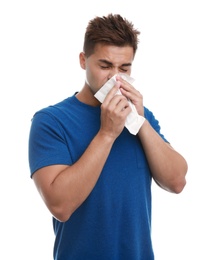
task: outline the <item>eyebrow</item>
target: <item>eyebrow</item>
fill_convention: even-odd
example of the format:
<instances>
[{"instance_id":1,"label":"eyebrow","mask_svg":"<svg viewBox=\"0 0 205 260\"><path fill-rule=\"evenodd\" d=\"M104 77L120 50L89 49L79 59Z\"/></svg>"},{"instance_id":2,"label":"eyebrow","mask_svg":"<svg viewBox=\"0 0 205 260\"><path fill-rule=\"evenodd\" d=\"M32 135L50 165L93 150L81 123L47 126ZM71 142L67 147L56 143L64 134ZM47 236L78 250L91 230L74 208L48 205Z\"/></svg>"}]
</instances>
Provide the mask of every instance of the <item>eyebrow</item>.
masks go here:
<instances>
[{"instance_id":1,"label":"eyebrow","mask_svg":"<svg viewBox=\"0 0 205 260\"><path fill-rule=\"evenodd\" d=\"M112 65L114 64L108 61L103 59L99 59L99 61L106 64L110 66L114 66ZM130 63L125 63L120 66L121 67L127 67L133 65Z\"/></svg>"}]
</instances>

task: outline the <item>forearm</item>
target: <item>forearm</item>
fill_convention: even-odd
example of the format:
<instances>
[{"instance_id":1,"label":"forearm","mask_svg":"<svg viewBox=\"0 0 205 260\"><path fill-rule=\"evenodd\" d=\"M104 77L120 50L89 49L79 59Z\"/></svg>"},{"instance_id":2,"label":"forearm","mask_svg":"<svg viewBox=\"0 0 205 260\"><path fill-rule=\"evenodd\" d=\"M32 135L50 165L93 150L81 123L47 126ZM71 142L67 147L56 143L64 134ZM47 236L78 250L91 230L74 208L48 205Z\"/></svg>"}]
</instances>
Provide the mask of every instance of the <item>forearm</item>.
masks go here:
<instances>
[{"instance_id":1,"label":"forearm","mask_svg":"<svg viewBox=\"0 0 205 260\"><path fill-rule=\"evenodd\" d=\"M184 158L167 143L163 140L151 126L147 120L146 120L141 128L139 132L139 136L147 158L153 177L158 184L163 188L171 192L178 193L182 191L186 183L185 177L187 170L187 164Z\"/></svg>"}]
</instances>

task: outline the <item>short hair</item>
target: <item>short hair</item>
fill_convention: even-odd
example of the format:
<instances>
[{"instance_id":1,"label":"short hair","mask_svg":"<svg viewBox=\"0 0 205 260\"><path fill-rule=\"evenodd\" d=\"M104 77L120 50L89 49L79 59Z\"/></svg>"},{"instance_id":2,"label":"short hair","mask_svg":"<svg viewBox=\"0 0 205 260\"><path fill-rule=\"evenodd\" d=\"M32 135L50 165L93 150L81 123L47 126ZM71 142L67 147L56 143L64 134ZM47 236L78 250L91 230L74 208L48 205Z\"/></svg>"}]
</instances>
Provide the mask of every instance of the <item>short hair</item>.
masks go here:
<instances>
[{"instance_id":1,"label":"short hair","mask_svg":"<svg viewBox=\"0 0 205 260\"><path fill-rule=\"evenodd\" d=\"M95 45L99 43L106 45L111 45L120 47L129 46L133 48L133 54L135 55L138 45L139 40L138 37L140 33L136 28L135 30L133 23L129 21L125 18L118 14L109 14L106 16L99 17L97 16L89 22L85 32L84 41L83 51L87 57L94 53Z\"/></svg>"}]
</instances>

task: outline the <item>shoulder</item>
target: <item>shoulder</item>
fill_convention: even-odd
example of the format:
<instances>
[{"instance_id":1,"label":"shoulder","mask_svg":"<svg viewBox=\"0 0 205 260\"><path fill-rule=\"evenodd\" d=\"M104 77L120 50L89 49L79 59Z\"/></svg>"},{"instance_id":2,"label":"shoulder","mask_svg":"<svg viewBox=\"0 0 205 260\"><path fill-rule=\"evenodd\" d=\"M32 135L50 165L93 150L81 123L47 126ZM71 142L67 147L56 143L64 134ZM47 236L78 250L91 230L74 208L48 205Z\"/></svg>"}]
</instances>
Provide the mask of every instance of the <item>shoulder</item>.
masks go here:
<instances>
[{"instance_id":1,"label":"shoulder","mask_svg":"<svg viewBox=\"0 0 205 260\"><path fill-rule=\"evenodd\" d=\"M73 96L71 97L69 97L55 104L47 106L47 107L42 108L35 112L32 119L33 122L34 118L43 118L41 119L50 118L56 118L56 119L60 118L63 114L63 112L68 111L68 112L70 111L69 107L73 105L72 104Z\"/></svg>"}]
</instances>

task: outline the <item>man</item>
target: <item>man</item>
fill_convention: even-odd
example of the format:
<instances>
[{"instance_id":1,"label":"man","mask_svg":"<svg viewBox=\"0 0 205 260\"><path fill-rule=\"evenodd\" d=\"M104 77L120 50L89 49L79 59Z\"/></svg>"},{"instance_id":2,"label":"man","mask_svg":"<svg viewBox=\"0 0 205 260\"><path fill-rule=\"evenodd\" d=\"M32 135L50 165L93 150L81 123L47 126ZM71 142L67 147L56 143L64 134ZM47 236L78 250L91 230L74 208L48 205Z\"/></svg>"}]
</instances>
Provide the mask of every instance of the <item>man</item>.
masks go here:
<instances>
[{"instance_id":1,"label":"man","mask_svg":"<svg viewBox=\"0 0 205 260\"><path fill-rule=\"evenodd\" d=\"M153 178L161 188L174 193L181 193L186 183L185 176L187 172L187 164L184 158L172 148L160 131L160 127L152 112L143 106L143 95L127 81L122 75L130 75L138 43L139 31L135 29L132 23L118 15L109 14L108 16L96 17L89 22L85 34L83 51L79 56L81 68L86 71L86 79L83 88L78 92L55 105L42 109L35 114L32 120L29 142L29 159L31 175L43 200L53 216L53 224L56 237L54 248L54 260L90 260L94 259L99 260L153 260L154 256L150 234L151 222L151 183ZM126 120L132 111L130 103L134 106L138 114L145 119L137 134L132 134L125 126ZM94 96L112 76L116 76L116 82L106 96L102 103Z\"/></svg>"}]
</instances>

